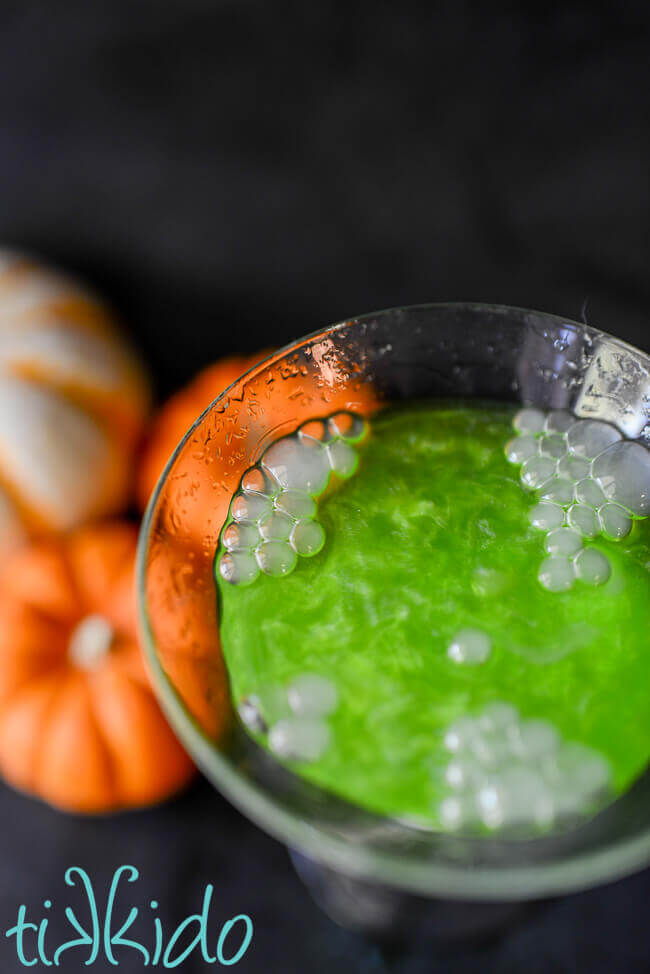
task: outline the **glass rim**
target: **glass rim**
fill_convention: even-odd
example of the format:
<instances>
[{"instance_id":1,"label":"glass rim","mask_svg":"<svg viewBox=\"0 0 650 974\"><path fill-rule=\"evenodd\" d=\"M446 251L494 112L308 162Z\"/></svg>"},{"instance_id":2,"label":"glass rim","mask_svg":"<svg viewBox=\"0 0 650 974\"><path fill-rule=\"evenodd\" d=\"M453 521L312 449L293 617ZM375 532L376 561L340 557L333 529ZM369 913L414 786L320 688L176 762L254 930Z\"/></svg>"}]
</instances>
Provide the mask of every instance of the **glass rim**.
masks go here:
<instances>
[{"instance_id":1,"label":"glass rim","mask_svg":"<svg viewBox=\"0 0 650 974\"><path fill-rule=\"evenodd\" d=\"M136 560L136 588L140 641L152 678L155 693L176 734L207 778L237 809L268 834L329 867L357 878L399 888L421 895L463 900L488 901L530 899L568 893L621 878L650 864L650 809L646 828L631 837L614 840L600 849L567 855L561 861L510 866L452 866L431 860L418 860L396 850L379 850L332 834L282 808L274 797L244 777L219 751L188 710L161 663L147 609L146 578L151 528L157 504L178 455L207 415L228 396L233 387L318 337L325 337L345 327L401 311L459 309L526 313L579 327L594 337L602 336L646 359L650 370L650 357L633 345L606 332L566 316L508 305L479 302L432 302L388 308L348 318L298 338L265 357L241 375L205 408L184 434L165 465L147 505L140 528Z\"/></svg>"}]
</instances>

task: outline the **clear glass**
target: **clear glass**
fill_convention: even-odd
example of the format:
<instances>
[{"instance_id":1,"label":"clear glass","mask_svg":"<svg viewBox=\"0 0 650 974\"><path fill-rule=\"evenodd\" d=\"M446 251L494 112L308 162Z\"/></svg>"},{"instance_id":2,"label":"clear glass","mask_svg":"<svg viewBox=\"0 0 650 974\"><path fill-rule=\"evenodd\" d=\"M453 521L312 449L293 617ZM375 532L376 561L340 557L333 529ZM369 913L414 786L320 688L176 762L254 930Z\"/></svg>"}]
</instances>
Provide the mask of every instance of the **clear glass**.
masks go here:
<instances>
[{"instance_id":1,"label":"clear glass","mask_svg":"<svg viewBox=\"0 0 650 974\"><path fill-rule=\"evenodd\" d=\"M475 901L528 899L570 891L618 877L650 863L650 774L646 773L629 792L586 824L564 833L528 841L464 837L421 830L369 813L311 785L289 771L253 741L233 716L220 644L212 562L230 499L245 469L255 463L271 440L290 432L309 417L343 409L371 410L383 402L441 398L490 399L573 410L578 416L598 418L617 425L626 436L650 445L650 357L590 327L546 314L501 306L446 304L388 310L337 324L277 352L233 384L193 425L171 458L148 508L140 538L138 576L141 629L150 667L161 702L182 742L217 788L257 824L312 861L357 880L431 897L457 898Z\"/></svg>"}]
</instances>

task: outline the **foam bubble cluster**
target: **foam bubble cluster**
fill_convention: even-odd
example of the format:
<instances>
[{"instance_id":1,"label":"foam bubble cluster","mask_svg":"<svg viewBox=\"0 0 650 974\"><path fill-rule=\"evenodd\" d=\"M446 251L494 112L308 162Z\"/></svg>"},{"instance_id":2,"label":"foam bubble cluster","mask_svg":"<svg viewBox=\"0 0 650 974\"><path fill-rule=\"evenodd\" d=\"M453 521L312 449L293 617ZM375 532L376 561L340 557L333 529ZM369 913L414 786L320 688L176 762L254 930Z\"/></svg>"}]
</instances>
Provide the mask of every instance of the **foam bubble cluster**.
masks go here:
<instances>
[{"instance_id":1,"label":"foam bubble cluster","mask_svg":"<svg viewBox=\"0 0 650 974\"><path fill-rule=\"evenodd\" d=\"M650 515L650 452L638 443L625 440L616 428L600 420L578 419L566 410L545 411L527 407L518 411L512 422L517 434L505 447L507 461L521 466L520 479L525 490L536 492L538 499L529 516L531 524L546 534L544 545L548 556L541 565L538 576L540 583L551 591L568 591L577 579L592 585L602 585L610 578L611 568L605 555L592 549L583 549L584 542L602 536L609 540L620 540L630 533L634 519Z\"/></svg>"},{"instance_id":2,"label":"foam bubble cluster","mask_svg":"<svg viewBox=\"0 0 650 974\"><path fill-rule=\"evenodd\" d=\"M612 771L607 759L594 750L578 743L564 741L552 723L538 719L522 719L516 708L507 703L494 701L475 716L466 715L454 722L445 732L444 745L450 757L443 771L447 794L438 807L439 822L446 830L507 829L514 830L545 829L588 813L608 794L612 786Z\"/></svg>"},{"instance_id":3,"label":"foam bubble cluster","mask_svg":"<svg viewBox=\"0 0 650 974\"><path fill-rule=\"evenodd\" d=\"M320 759L331 743L331 732L327 718L335 711L338 705L338 690L333 682L318 674L306 673L297 677L286 687L271 685L242 699L237 708L240 719L251 732L265 735L269 749L280 758L301 762L311 762Z\"/></svg>"},{"instance_id":4,"label":"foam bubble cluster","mask_svg":"<svg viewBox=\"0 0 650 974\"><path fill-rule=\"evenodd\" d=\"M280 577L288 574L295 568L298 558L314 556L322 550L325 542L325 531L317 516L316 498L325 491L333 474L345 479L355 474L358 464L358 453L354 446L367 434L367 425L364 419L350 412L339 412L325 419L309 420L295 433L277 440L267 450L259 462L244 473L239 489L232 499L229 519L222 532L217 567L222 579L234 585L249 585L261 574Z\"/></svg>"}]
</instances>

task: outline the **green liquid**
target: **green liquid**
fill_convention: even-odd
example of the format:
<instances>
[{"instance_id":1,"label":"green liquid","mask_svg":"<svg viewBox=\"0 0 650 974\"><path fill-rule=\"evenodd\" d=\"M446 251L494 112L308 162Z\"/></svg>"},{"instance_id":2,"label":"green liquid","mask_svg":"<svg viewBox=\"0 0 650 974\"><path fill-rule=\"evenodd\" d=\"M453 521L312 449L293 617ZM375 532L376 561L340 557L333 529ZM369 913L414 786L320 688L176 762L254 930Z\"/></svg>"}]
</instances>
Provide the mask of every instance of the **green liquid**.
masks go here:
<instances>
[{"instance_id":1,"label":"green liquid","mask_svg":"<svg viewBox=\"0 0 650 974\"><path fill-rule=\"evenodd\" d=\"M318 516L326 531L326 547L315 557L302 559L287 578L260 577L248 587L234 587L220 581L221 636L235 701L273 685L285 686L305 672L325 676L338 688L339 706L328 719L332 739L324 754L314 762L289 765L310 781L370 810L397 817L412 817L436 827L439 804L449 792L439 771L450 758L443 745L445 731L454 720L498 700L514 705L523 719L540 718L550 722L565 739L590 746L610 761L615 791L623 791L648 763L650 719L648 613L650 590L650 521L636 521L630 535L619 543L600 539L584 542L608 555L612 577L598 589L579 582L568 592L547 592L536 578L544 553L544 534L528 522L534 499L521 488L518 471L504 456L504 445L512 437L512 408L425 405L380 413L372 422L357 474L319 502ZM467 626L483 631L493 642L489 658L479 665L458 665L446 655L457 631Z\"/></svg>"}]
</instances>

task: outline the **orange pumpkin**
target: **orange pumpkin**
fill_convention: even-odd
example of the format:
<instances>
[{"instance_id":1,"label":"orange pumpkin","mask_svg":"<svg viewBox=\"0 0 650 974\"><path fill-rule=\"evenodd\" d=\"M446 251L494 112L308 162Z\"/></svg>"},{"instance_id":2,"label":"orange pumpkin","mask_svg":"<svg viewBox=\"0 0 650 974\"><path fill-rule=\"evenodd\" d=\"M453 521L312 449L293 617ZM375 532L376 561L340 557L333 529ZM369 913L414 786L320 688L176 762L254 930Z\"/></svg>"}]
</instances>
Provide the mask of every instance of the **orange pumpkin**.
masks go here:
<instances>
[{"instance_id":1,"label":"orange pumpkin","mask_svg":"<svg viewBox=\"0 0 650 974\"><path fill-rule=\"evenodd\" d=\"M189 781L194 768L166 722L150 688L137 640L133 584L136 529L126 522L111 522L79 529L61 538L44 540L23 548L10 558L2 574L2 598L0 602L0 773L16 788L39 796L56 807L77 812L96 813L159 802Z\"/></svg>"},{"instance_id":2,"label":"orange pumpkin","mask_svg":"<svg viewBox=\"0 0 650 974\"><path fill-rule=\"evenodd\" d=\"M121 510L128 496L133 452L148 411L148 389L142 370L125 344L117 337L111 316L98 299L75 282L29 258L0 249L0 551L37 532L67 529L91 518Z\"/></svg>"},{"instance_id":3,"label":"orange pumpkin","mask_svg":"<svg viewBox=\"0 0 650 974\"><path fill-rule=\"evenodd\" d=\"M142 457L139 472L137 492L141 507L145 507L162 471L181 439L193 423L210 404L232 383L269 353L267 349L251 356L236 356L223 358L202 371L185 387L169 399L154 419Z\"/></svg>"}]
</instances>

